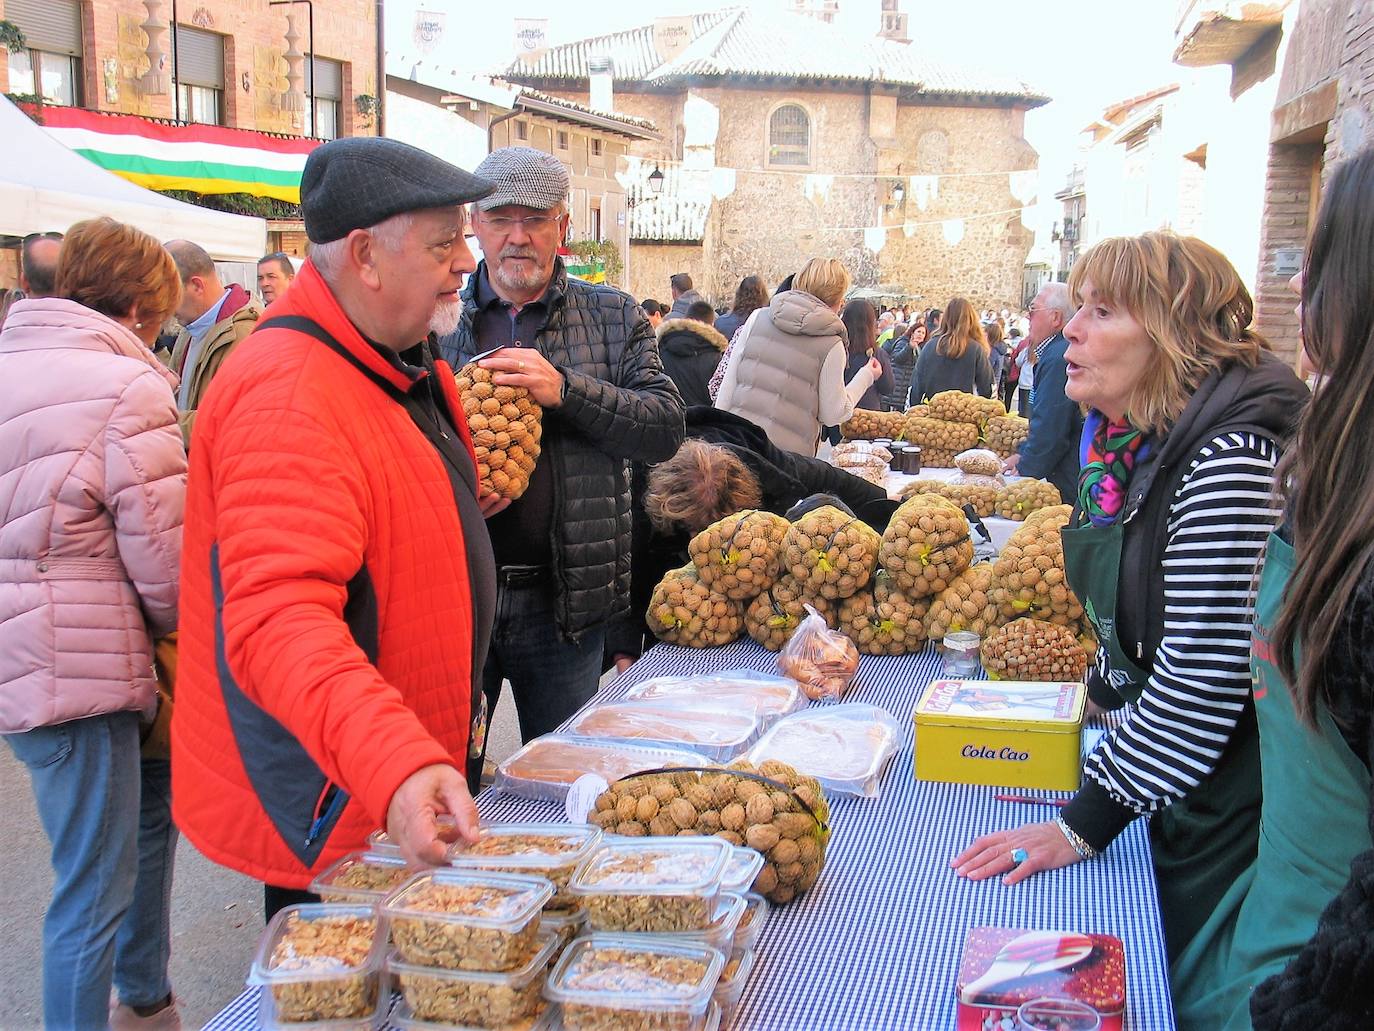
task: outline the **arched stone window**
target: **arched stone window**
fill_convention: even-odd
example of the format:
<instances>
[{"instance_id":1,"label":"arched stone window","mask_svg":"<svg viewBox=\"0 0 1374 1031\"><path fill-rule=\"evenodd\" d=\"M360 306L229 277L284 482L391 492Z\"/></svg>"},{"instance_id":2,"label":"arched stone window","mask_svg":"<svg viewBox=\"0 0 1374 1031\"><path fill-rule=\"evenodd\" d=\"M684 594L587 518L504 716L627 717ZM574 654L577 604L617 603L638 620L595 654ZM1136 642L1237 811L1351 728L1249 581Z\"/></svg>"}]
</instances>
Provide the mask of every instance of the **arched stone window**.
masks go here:
<instances>
[{"instance_id":1,"label":"arched stone window","mask_svg":"<svg viewBox=\"0 0 1374 1031\"><path fill-rule=\"evenodd\" d=\"M805 167L811 165L810 150L810 119L805 109L797 104L789 103L777 107L769 116L767 163L772 166L796 166Z\"/></svg>"}]
</instances>

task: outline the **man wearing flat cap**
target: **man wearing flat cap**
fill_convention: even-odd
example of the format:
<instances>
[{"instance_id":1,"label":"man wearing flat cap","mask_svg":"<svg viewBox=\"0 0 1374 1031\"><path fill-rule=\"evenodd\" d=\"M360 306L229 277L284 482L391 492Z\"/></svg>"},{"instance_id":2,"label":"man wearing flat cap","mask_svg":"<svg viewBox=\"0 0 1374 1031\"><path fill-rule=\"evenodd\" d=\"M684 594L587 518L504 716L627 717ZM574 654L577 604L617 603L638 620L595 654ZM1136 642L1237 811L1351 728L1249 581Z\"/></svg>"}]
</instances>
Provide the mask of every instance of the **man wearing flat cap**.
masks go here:
<instances>
[{"instance_id":1,"label":"man wearing flat cap","mask_svg":"<svg viewBox=\"0 0 1374 1031\"><path fill-rule=\"evenodd\" d=\"M569 232L568 169L552 155L523 146L494 150L475 170L496 188L474 204L473 228L485 257L463 290L464 308L455 332L439 339L443 356L456 367L490 348L504 348L481 363L496 373L492 382L526 388L543 409L542 451L524 495L488 520L498 575L498 614L483 681L488 708L494 709L504 679L510 681L524 741L554 729L596 693L602 668L603 643L608 622L628 607L631 539L629 462L660 462L675 453L684 436L684 409L676 388L662 369L652 328L634 299L618 289L570 278L557 251Z\"/></svg>"},{"instance_id":2,"label":"man wearing flat cap","mask_svg":"<svg viewBox=\"0 0 1374 1031\"><path fill-rule=\"evenodd\" d=\"M179 827L207 857L264 882L268 913L302 898L315 875L384 826L409 859L439 862L452 835L474 839L478 820L466 776L474 761L473 722L495 604L495 574L471 443L450 368L433 356L428 334L451 331L460 317L460 281L476 264L465 241L465 204L490 194L493 185L406 144L375 137L326 142L307 159L300 190L310 257L272 313L224 362L199 409L186 506L178 683L173 726L174 812Z\"/></svg>"}]
</instances>

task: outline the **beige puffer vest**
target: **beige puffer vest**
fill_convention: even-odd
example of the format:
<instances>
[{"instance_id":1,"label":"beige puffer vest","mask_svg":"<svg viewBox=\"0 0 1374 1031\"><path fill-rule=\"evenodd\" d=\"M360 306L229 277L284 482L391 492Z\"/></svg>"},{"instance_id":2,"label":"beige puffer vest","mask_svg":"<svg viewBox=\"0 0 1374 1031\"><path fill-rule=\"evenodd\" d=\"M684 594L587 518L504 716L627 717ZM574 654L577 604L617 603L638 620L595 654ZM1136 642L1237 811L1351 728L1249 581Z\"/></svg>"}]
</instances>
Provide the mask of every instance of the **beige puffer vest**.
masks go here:
<instances>
[{"instance_id":1,"label":"beige puffer vest","mask_svg":"<svg viewBox=\"0 0 1374 1031\"><path fill-rule=\"evenodd\" d=\"M814 457L820 440L819 391L821 372L827 356L837 347L845 348L846 333L838 314L813 295L795 290L775 295L767 308L760 309L740 333L740 339L716 401L716 407L747 419L764 429L772 443L783 450Z\"/></svg>"}]
</instances>

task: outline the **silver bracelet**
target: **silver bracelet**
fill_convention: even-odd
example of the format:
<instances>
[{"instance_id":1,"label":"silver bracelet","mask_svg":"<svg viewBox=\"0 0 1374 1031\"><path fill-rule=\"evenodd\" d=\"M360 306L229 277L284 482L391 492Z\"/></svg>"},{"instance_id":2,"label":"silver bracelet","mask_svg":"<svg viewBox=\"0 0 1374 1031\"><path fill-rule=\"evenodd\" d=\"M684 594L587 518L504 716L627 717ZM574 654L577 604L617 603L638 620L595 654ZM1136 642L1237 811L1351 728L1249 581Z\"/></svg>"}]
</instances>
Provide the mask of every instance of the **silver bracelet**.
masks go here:
<instances>
[{"instance_id":1,"label":"silver bracelet","mask_svg":"<svg viewBox=\"0 0 1374 1031\"><path fill-rule=\"evenodd\" d=\"M1086 860L1096 858L1100 853L1094 848L1080 835L1065 823L1062 816L1055 816L1055 822L1071 846L1081 859Z\"/></svg>"}]
</instances>

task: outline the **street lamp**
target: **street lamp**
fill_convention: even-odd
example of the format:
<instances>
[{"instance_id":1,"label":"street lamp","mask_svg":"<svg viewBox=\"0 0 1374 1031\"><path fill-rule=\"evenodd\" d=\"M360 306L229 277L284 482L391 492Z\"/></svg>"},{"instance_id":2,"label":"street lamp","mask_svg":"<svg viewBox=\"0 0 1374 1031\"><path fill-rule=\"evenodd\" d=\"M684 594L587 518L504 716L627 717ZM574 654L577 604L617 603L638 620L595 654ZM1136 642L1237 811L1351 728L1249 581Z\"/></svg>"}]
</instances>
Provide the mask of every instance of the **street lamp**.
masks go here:
<instances>
[{"instance_id":1,"label":"street lamp","mask_svg":"<svg viewBox=\"0 0 1374 1031\"><path fill-rule=\"evenodd\" d=\"M891 196L892 205L896 207L901 205L905 196L905 190L900 180L897 180L892 187L890 196Z\"/></svg>"},{"instance_id":2,"label":"street lamp","mask_svg":"<svg viewBox=\"0 0 1374 1031\"><path fill-rule=\"evenodd\" d=\"M654 194L661 194L665 176L656 163L654 170L648 177L648 183L651 190Z\"/></svg>"}]
</instances>

